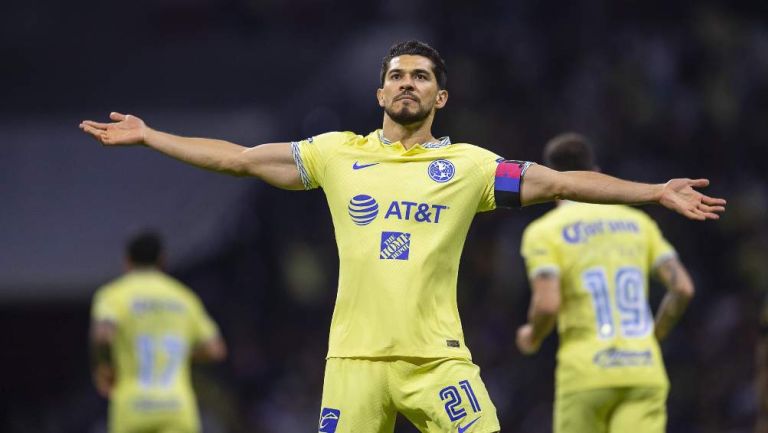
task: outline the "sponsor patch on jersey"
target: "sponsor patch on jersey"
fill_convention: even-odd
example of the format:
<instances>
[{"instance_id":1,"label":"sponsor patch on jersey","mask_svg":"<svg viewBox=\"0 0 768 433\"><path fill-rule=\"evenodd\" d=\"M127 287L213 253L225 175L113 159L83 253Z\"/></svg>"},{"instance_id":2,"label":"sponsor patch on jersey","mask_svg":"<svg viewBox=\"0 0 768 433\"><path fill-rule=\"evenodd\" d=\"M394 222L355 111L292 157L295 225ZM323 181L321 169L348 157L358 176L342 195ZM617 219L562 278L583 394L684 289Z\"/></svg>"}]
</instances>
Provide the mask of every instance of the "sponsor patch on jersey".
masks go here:
<instances>
[{"instance_id":1,"label":"sponsor patch on jersey","mask_svg":"<svg viewBox=\"0 0 768 433\"><path fill-rule=\"evenodd\" d=\"M640 228L637 222L630 220L596 220L594 221L579 221L565 226L562 230L562 237L568 243L573 244L584 243L593 237L608 234L615 234L619 233L632 234L640 234Z\"/></svg>"},{"instance_id":2,"label":"sponsor patch on jersey","mask_svg":"<svg viewBox=\"0 0 768 433\"><path fill-rule=\"evenodd\" d=\"M446 340L446 343L448 347L451 347L456 348L460 347L460 342L457 340Z\"/></svg>"},{"instance_id":3,"label":"sponsor patch on jersey","mask_svg":"<svg viewBox=\"0 0 768 433\"><path fill-rule=\"evenodd\" d=\"M352 220L356 225L363 226L372 222L378 214L379 210L378 204L374 198L368 195L360 194L353 197L349 202L348 211Z\"/></svg>"},{"instance_id":4,"label":"sponsor patch on jersey","mask_svg":"<svg viewBox=\"0 0 768 433\"><path fill-rule=\"evenodd\" d=\"M395 232L386 232L382 232L380 248L380 259L391 260L408 260L409 256L411 233Z\"/></svg>"},{"instance_id":5,"label":"sponsor patch on jersey","mask_svg":"<svg viewBox=\"0 0 768 433\"><path fill-rule=\"evenodd\" d=\"M428 174L430 178L436 182L440 183L444 183L450 181L454 176L456 170L454 164L449 161L444 159L436 160L431 162L428 168Z\"/></svg>"},{"instance_id":6,"label":"sponsor patch on jersey","mask_svg":"<svg viewBox=\"0 0 768 433\"><path fill-rule=\"evenodd\" d=\"M331 408L323 408L321 412L318 428L318 433L335 433L340 417L340 410Z\"/></svg>"},{"instance_id":7,"label":"sponsor patch on jersey","mask_svg":"<svg viewBox=\"0 0 768 433\"><path fill-rule=\"evenodd\" d=\"M412 220L418 222L435 223L439 223L441 212L449 207L445 205L413 202L409 201L398 201L396 200L391 202L390 206L388 207L384 217L385 219Z\"/></svg>"},{"instance_id":8,"label":"sponsor patch on jersey","mask_svg":"<svg viewBox=\"0 0 768 433\"><path fill-rule=\"evenodd\" d=\"M630 367L641 366L648 366L652 365L652 354L650 350L639 351L627 350L622 350L614 348L611 348L599 351L593 356L593 363L602 368Z\"/></svg>"},{"instance_id":9,"label":"sponsor patch on jersey","mask_svg":"<svg viewBox=\"0 0 768 433\"><path fill-rule=\"evenodd\" d=\"M389 220L413 221L419 223L425 223L438 224L443 216L449 208L449 206L440 204L419 202L404 200L393 200L387 207L385 203L380 206L376 199L369 195L365 194L358 194L351 198L348 205L348 212L353 222L359 226L364 226L369 224L377 218L380 210L384 211L383 218Z\"/></svg>"}]
</instances>

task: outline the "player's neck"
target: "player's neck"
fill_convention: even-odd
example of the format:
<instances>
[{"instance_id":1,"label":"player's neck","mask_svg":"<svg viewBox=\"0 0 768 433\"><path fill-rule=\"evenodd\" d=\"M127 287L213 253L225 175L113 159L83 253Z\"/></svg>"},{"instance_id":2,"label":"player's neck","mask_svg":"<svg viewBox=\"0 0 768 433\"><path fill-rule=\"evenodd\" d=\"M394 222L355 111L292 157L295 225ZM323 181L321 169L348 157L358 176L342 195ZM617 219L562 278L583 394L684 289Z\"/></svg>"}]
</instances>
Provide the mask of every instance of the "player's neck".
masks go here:
<instances>
[{"instance_id":1,"label":"player's neck","mask_svg":"<svg viewBox=\"0 0 768 433\"><path fill-rule=\"evenodd\" d=\"M426 142L435 141L435 137L431 133L432 116L419 123L408 125L403 125L396 122L385 114L382 131L384 137L392 142L400 142L406 150L411 149L414 145L426 143Z\"/></svg>"}]
</instances>

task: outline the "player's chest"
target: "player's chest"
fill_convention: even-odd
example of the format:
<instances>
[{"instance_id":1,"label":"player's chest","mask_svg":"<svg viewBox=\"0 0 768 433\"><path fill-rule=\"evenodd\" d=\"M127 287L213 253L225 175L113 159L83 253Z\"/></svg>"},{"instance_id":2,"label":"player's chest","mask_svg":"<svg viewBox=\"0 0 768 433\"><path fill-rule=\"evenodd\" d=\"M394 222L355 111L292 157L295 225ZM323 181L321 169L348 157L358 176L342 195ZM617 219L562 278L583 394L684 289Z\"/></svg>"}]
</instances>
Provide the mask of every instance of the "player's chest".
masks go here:
<instances>
[{"instance_id":1,"label":"player's chest","mask_svg":"<svg viewBox=\"0 0 768 433\"><path fill-rule=\"evenodd\" d=\"M333 210L350 214L357 223L373 218L394 221L407 221L439 225L450 213L462 208L474 208L480 193L476 180L478 175L470 171L472 167L460 159L443 156L411 158L374 157L362 155L349 158L340 158L329 164L324 189Z\"/></svg>"}]
</instances>

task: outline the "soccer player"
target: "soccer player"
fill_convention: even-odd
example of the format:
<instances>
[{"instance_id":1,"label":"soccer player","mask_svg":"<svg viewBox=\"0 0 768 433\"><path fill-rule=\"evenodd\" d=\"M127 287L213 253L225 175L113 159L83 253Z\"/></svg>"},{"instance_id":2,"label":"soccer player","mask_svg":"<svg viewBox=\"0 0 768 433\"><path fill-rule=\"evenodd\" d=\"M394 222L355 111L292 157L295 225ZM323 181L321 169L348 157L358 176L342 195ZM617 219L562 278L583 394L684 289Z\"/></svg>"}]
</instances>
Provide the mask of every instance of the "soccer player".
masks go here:
<instances>
[{"instance_id":1,"label":"soccer player","mask_svg":"<svg viewBox=\"0 0 768 433\"><path fill-rule=\"evenodd\" d=\"M220 361L226 357L226 348L215 324L208 315L197 296L184 285L162 272L162 247L160 237L152 232L144 232L131 239L127 246L126 273L98 290L93 299L91 339L93 356L93 378L99 394L110 399L109 418L109 433L193 433L201 431L194 393L190 381L190 360L203 361Z\"/></svg>"},{"instance_id":2,"label":"soccer player","mask_svg":"<svg viewBox=\"0 0 768 433\"><path fill-rule=\"evenodd\" d=\"M656 224L642 211L625 206L587 204L560 200L557 207L532 223L525 229L521 248L532 288L532 296L527 323L517 331L517 344L522 353L533 354L557 323L560 342L557 358L554 427L555 433L621 433L625 432L663 433L666 425L666 399L669 385L658 342L666 337L687 306L694 293L694 287L688 274L671 245L665 240ZM596 170L591 147L582 135L570 133L555 137L546 145L544 157L546 165L557 170ZM655 275L668 290L654 320L647 299L649 273Z\"/></svg>"},{"instance_id":3,"label":"soccer player","mask_svg":"<svg viewBox=\"0 0 768 433\"><path fill-rule=\"evenodd\" d=\"M383 127L364 136L351 132L330 132L294 142L270 143L248 148L221 140L181 137L152 129L136 116L111 113L111 124L85 120L79 127L106 146L141 144L198 167L241 176L254 176L282 189L324 189L334 225L340 264L337 298L331 326L319 426L320 433L392 433L397 411L403 414L422 432L490 433L500 430L495 410L464 340L456 302L457 273L462 246L475 213L548 201L560 197L583 201L662 204L696 220L716 218L726 202L705 196L692 188L706 186L707 180L676 179L656 185L634 183L591 172L560 173L528 162L506 160L485 149L431 134L434 116L448 101L446 66L437 51L422 42L410 41L394 45L383 59L376 98L383 111Z\"/></svg>"}]
</instances>

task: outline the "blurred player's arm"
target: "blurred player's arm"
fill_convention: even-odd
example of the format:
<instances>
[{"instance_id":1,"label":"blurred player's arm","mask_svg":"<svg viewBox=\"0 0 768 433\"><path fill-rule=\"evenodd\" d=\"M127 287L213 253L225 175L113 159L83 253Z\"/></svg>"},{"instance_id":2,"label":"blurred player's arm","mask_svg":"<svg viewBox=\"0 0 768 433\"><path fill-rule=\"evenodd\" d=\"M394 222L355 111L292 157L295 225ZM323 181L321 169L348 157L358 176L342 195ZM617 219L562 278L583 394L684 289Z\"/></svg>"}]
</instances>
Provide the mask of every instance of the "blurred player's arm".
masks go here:
<instances>
[{"instance_id":1,"label":"blurred player's arm","mask_svg":"<svg viewBox=\"0 0 768 433\"><path fill-rule=\"evenodd\" d=\"M100 395L107 398L109 397L114 386L116 378L112 355L112 347L116 333L116 328L113 322L103 320L98 320L91 323L90 340L92 364L92 377L96 388Z\"/></svg>"},{"instance_id":2,"label":"blurred player's arm","mask_svg":"<svg viewBox=\"0 0 768 433\"><path fill-rule=\"evenodd\" d=\"M667 288L667 292L661 302L659 309L656 313L656 320L655 329L656 339L660 341L664 340L683 314L693 298L694 291L693 282L685 267L677 258L673 257L662 262L656 269L654 276Z\"/></svg>"},{"instance_id":3,"label":"blurred player's arm","mask_svg":"<svg viewBox=\"0 0 768 433\"><path fill-rule=\"evenodd\" d=\"M147 126L142 119L135 116L118 113L110 113L112 123L103 123L87 120L80 123L80 128L106 146L145 145L181 161L205 169L237 176L253 176L279 188L294 190L305 189L292 155L290 143L269 143L249 148L226 141L217 139L182 137L153 129Z\"/></svg>"},{"instance_id":4,"label":"blurred player's arm","mask_svg":"<svg viewBox=\"0 0 768 433\"><path fill-rule=\"evenodd\" d=\"M192 357L195 362L203 363L212 362L219 362L224 360L227 355L227 348L222 336L217 336L196 345L193 349Z\"/></svg>"},{"instance_id":5,"label":"blurred player's arm","mask_svg":"<svg viewBox=\"0 0 768 433\"><path fill-rule=\"evenodd\" d=\"M544 339L551 333L554 328L559 310L561 301L559 276L552 272L542 272L531 278L530 282L532 289L531 301L528 314L528 323L520 327L517 332L516 342L519 350L525 355L536 353Z\"/></svg>"},{"instance_id":6,"label":"blurred player's arm","mask_svg":"<svg viewBox=\"0 0 768 433\"><path fill-rule=\"evenodd\" d=\"M649 184L633 182L620 179L594 171L573 171L559 172L540 165L532 165L527 169L521 188L521 204L527 205L560 199L603 204L633 204L658 203L687 217L696 220L719 219L718 213L725 211L726 200L705 196L693 188L706 187L710 182L705 179L673 179L664 184Z\"/></svg>"}]
</instances>

